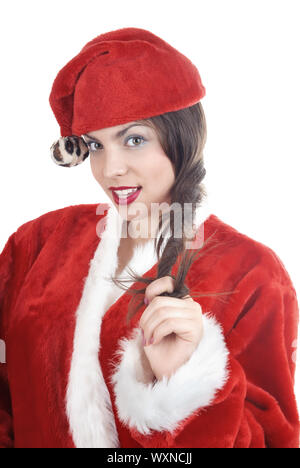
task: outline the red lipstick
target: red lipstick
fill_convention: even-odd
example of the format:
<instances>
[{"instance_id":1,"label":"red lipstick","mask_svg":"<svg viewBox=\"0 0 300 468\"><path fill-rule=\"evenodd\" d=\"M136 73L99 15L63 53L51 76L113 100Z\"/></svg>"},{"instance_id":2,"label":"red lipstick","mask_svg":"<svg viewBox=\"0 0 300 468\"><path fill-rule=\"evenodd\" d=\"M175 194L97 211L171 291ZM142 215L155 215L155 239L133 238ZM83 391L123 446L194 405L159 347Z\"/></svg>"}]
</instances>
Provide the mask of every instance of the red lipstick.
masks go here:
<instances>
[{"instance_id":1,"label":"red lipstick","mask_svg":"<svg viewBox=\"0 0 300 468\"><path fill-rule=\"evenodd\" d=\"M112 190L114 201L119 205L127 205L133 202L139 195L141 191L142 187L139 187L136 191L129 194L127 195L129 196L119 197L118 195L114 190L114 188L109 188ZM137 188L135 187L119 187L116 189L120 190L132 188Z\"/></svg>"},{"instance_id":2,"label":"red lipstick","mask_svg":"<svg viewBox=\"0 0 300 468\"><path fill-rule=\"evenodd\" d=\"M135 188L138 186L124 186L114 187L112 186L108 188L111 190L119 190L128 189Z\"/></svg>"}]
</instances>

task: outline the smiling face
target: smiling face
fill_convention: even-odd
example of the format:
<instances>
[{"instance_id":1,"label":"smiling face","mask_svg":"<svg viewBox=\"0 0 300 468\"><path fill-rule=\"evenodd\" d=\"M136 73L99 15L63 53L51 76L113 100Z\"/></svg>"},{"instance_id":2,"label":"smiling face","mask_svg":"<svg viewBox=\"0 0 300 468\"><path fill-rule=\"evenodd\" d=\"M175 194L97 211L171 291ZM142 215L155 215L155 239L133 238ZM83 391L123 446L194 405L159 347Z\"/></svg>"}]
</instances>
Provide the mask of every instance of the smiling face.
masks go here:
<instances>
[{"instance_id":1,"label":"smiling face","mask_svg":"<svg viewBox=\"0 0 300 468\"><path fill-rule=\"evenodd\" d=\"M143 204L147 210L149 221L151 210L151 203L170 203L170 190L175 180L175 173L172 163L163 150L159 140L158 135L154 128L142 122L130 122L125 124L106 128L91 132L83 136L89 148L90 154L90 162L93 175L102 188L112 201L122 217L128 221L145 218L145 215L129 214L134 212L135 203ZM109 187L125 187L141 187L138 196L130 203L121 199ZM123 197L127 194L123 193Z\"/></svg>"}]
</instances>

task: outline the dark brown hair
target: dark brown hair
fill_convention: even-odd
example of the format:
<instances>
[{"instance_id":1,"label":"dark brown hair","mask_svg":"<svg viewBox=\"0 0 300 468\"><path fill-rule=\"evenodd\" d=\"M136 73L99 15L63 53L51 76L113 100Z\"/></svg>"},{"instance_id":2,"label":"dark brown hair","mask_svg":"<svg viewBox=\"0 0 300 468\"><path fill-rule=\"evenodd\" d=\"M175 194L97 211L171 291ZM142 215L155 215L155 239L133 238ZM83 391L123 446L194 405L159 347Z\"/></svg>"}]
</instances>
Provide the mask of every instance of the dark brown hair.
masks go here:
<instances>
[{"instance_id":1,"label":"dark brown hair","mask_svg":"<svg viewBox=\"0 0 300 468\"><path fill-rule=\"evenodd\" d=\"M196 209L207 195L203 182L206 172L203 159L203 151L207 136L207 129L205 115L200 102L187 108L163 114L138 121L145 125L149 125L156 130L162 148L171 161L175 171L175 182L170 192L171 204L176 203L183 207L185 203L190 203L192 207L192 220L188 221L189 229L192 225ZM128 266L127 270L131 279L120 279L111 276L112 281L122 289L133 295L129 305L127 323L136 313L143 304L145 289L152 281L165 276L171 276L174 280L174 291L170 293L166 292L160 295L181 298L187 296L190 292L184 282L188 271L192 263L203 254L203 247L209 243L213 235L203 243L200 248L191 250L186 248L186 233L187 219L181 219L182 232L180 237L174 235L174 212L170 209L169 222L163 229L163 214L159 219L159 224L154 244L158 260L157 277L146 278L134 273ZM133 281L147 284L143 289L130 289L122 284ZM170 273L178 258L180 259L176 277ZM162 253L160 251L167 229L170 234ZM133 303L138 300L139 295L141 299L134 308ZM212 294L193 294L194 297ZM228 292L220 292L213 295L228 294ZM183 217L184 210L180 210ZM162 230L160 237L157 237Z\"/></svg>"}]
</instances>

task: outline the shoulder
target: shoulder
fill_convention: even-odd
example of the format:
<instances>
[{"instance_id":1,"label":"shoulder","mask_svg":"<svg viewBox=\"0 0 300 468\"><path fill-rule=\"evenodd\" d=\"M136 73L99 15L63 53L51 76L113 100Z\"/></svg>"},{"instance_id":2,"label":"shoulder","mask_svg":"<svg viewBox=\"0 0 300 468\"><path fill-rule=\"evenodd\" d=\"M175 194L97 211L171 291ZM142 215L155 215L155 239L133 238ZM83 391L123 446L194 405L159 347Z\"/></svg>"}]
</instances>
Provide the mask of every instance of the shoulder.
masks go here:
<instances>
[{"instance_id":1,"label":"shoulder","mask_svg":"<svg viewBox=\"0 0 300 468\"><path fill-rule=\"evenodd\" d=\"M95 223L100 219L102 214L104 215L107 209L107 204L102 203L96 204L84 204L72 205L49 211L20 225L16 231L10 237L16 250L22 249L31 250L36 254L53 234L58 236L69 235L76 229L84 228L88 223Z\"/></svg>"},{"instance_id":2,"label":"shoulder","mask_svg":"<svg viewBox=\"0 0 300 468\"><path fill-rule=\"evenodd\" d=\"M266 244L252 238L246 234L238 230L233 226L226 223L213 213L207 221L207 227L205 237L206 238L213 234L212 238L218 260L224 265L226 265L228 274L237 281L243 278L251 278L259 284L274 282L293 287L291 279L282 260L276 252Z\"/></svg>"}]
</instances>

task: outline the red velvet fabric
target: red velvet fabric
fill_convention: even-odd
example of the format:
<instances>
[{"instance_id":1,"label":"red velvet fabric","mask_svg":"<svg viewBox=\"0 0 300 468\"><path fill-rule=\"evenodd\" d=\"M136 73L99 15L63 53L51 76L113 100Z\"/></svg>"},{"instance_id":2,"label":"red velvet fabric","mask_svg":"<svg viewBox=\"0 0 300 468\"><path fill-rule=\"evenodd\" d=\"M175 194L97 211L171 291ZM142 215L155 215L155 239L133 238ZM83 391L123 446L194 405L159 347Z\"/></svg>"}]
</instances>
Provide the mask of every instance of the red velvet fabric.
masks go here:
<instances>
[{"instance_id":1,"label":"red velvet fabric","mask_svg":"<svg viewBox=\"0 0 300 468\"><path fill-rule=\"evenodd\" d=\"M199 101L206 93L197 68L189 59L165 41L149 31L139 28L123 28L99 35L85 45L78 54L69 61L58 73L53 83L49 99L50 105L60 126L61 136L81 135L88 132L125 123L139 119L142 119L191 106Z\"/></svg>"},{"instance_id":2,"label":"red velvet fabric","mask_svg":"<svg viewBox=\"0 0 300 468\"><path fill-rule=\"evenodd\" d=\"M145 447L280 448L299 448L299 420L294 391L295 362L293 358L299 315L296 293L290 278L278 256L268 247L251 239L220 220L212 214L204 224L205 238L213 233L218 245L195 262L190 269L186 281L192 291L214 292L233 291L231 295L194 298L201 304L203 312L211 312L221 324L230 354L229 366L230 378L209 407L193 414L173 433L155 431L152 436L144 436L120 423L109 378L119 341L135 327L144 309L140 310L127 328L125 319L131 295L125 293L109 308L103 318L100 337L101 345L99 361L111 398L121 448ZM82 292L90 261L99 242L95 227L101 217L96 214L96 204L71 206L45 214L23 225L10 236L0 257L0 338L6 342L6 363L0 364L0 447L31 448L74 448L65 408L66 390L72 350L76 311ZM144 275L149 277L157 271L155 266Z\"/></svg>"}]
</instances>

